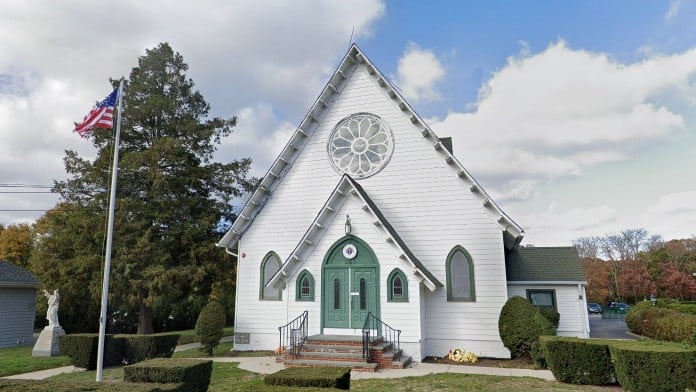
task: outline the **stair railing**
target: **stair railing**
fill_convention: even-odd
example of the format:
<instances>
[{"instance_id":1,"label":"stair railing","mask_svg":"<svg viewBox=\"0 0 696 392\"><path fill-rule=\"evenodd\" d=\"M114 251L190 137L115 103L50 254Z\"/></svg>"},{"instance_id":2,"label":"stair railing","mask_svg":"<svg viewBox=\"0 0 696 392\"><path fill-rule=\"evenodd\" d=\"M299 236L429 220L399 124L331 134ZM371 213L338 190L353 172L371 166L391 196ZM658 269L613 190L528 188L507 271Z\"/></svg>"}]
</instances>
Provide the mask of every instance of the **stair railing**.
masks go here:
<instances>
[{"instance_id":1,"label":"stair railing","mask_svg":"<svg viewBox=\"0 0 696 392\"><path fill-rule=\"evenodd\" d=\"M302 314L283 326L278 327L279 333L279 347L277 351L278 356L290 352L293 358L299 356L300 351L308 334L308 325L307 321L308 317L308 311L304 311Z\"/></svg>"},{"instance_id":2,"label":"stair railing","mask_svg":"<svg viewBox=\"0 0 696 392\"><path fill-rule=\"evenodd\" d=\"M401 330L395 329L390 326L374 315L369 311L362 330L363 346L363 358L369 362L371 360L370 343L373 337L382 337L385 343L394 350L395 353L398 353L398 360L401 356L400 345L400 338Z\"/></svg>"}]
</instances>

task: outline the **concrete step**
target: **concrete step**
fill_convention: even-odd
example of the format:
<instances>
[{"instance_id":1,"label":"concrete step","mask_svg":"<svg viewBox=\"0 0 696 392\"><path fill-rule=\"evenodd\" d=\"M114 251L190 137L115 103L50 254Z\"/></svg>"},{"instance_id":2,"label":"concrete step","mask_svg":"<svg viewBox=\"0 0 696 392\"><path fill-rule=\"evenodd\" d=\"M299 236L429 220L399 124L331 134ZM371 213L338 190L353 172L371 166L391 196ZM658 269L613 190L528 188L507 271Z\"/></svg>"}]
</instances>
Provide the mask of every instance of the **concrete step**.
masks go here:
<instances>
[{"instance_id":1,"label":"concrete step","mask_svg":"<svg viewBox=\"0 0 696 392\"><path fill-rule=\"evenodd\" d=\"M406 368L411 364L412 360L411 356L406 356L402 355L399 359L392 361L391 368L396 369L404 369Z\"/></svg>"},{"instance_id":2,"label":"concrete step","mask_svg":"<svg viewBox=\"0 0 696 392\"><path fill-rule=\"evenodd\" d=\"M364 361L361 353L328 352L308 352L302 351L297 359L304 359L321 360L336 361L359 362Z\"/></svg>"},{"instance_id":3,"label":"concrete step","mask_svg":"<svg viewBox=\"0 0 696 392\"><path fill-rule=\"evenodd\" d=\"M325 344L305 343L302 348L302 352L334 352L357 353L362 354L362 344L358 346L354 345L345 345Z\"/></svg>"},{"instance_id":4,"label":"concrete step","mask_svg":"<svg viewBox=\"0 0 696 392\"><path fill-rule=\"evenodd\" d=\"M308 336L305 340L305 344L324 345L330 345L334 346L338 345L343 346L362 346L363 342L362 336L342 335L314 335ZM370 344L377 344L382 341L382 337L370 338Z\"/></svg>"},{"instance_id":5,"label":"concrete step","mask_svg":"<svg viewBox=\"0 0 696 392\"><path fill-rule=\"evenodd\" d=\"M337 361L317 360L297 359L294 360L289 360L285 361L285 366L288 367L351 367L352 370L356 371L375 372L377 369L377 363L357 362Z\"/></svg>"}]
</instances>

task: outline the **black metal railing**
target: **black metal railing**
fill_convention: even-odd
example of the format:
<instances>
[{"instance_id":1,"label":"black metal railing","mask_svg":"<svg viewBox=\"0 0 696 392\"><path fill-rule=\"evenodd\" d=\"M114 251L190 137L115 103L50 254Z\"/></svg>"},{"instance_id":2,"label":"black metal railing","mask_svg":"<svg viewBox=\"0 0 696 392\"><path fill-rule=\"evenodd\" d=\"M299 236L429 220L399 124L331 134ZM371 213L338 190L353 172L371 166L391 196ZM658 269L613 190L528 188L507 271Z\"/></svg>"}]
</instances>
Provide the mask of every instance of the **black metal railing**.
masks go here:
<instances>
[{"instance_id":1,"label":"black metal railing","mask_svg":"<svg viewBox=\"0 0 696 392\"><path fill-rule=\"evenodd\" d=\"M381 337L386 345L392 348L393 351L398 354L397 360L401 358L400 343L400 337L401 331L393 328L374 315L369 311L362 330L363 346L363 358L371 361L370 344L373 338Z\"/></svg>"},{"instance_id":2,"label":"black metal railing","mask_svg":"<svg viewBox=\"0 0 696 392\"><path fill-rule=\"evenodd\" d=\"M307 321L308 317L308 311L304 311L301 315L291 321L284 326L278 327L280 336L279 347L276 353L281 356L287 352L291 353L292 357L297 357L308 334L308 325Z\"/></svg>"}]
</instances>

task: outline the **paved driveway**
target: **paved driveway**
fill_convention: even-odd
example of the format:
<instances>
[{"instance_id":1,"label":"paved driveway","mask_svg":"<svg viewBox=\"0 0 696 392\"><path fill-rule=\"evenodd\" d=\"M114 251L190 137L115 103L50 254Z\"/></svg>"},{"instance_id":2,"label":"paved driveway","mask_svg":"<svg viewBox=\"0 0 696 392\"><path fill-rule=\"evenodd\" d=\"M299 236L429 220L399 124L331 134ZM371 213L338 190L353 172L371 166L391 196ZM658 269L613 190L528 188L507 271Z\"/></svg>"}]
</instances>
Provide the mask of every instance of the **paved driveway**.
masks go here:
<instances>
[{"instance_id":1,"label":"paved driveway","mask_svg":"<svg viewBox=\"0 0 696 392\"><path fill-rule=\"evenodd\" d=\"M624 320L616 319L602 319L600 315L593 314L589 315L590 331L590 337L593 338L627 339L637 340L634 335L630 334Z\"/></svg>"}]
</instances>

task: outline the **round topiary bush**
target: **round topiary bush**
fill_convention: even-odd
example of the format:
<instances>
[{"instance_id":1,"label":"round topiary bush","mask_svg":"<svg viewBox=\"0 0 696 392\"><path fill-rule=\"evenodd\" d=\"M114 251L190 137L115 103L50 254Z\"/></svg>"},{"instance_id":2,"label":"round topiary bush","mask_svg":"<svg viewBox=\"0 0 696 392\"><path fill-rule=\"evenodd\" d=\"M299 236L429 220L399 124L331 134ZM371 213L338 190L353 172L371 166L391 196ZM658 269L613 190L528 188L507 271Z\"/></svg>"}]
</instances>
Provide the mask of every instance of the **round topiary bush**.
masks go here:
<instances>
[{"instance_id":1,"label":"round topiary bush","mask_svg":"<svg viewBox=\"0 0 696 392\"><path fill-rule=\"evenodd\" d=\"M509 349L513 358L522 357L531 358L531 353L532 347L538 340L541 335L556 335L555 329L547 319L541 315L537 308L530 304L526 299L519 296L514 296L506 302L501 311L499 319L499 332L504 345Z\"/></svg>"},{"instance_id":2,"label":"round topiary bush","mask_svg":"<svg viewBox=\"0 0 696 392\"><path fill-rule=\"evenodd\" d=\"M219 302L211 301L201 310L195 326L195 332L202 346L201 350L205 352L209 355L213 355L213 350L219 343L222 337L226 319L224 307Z\"/></svg>"}]
</instances>

